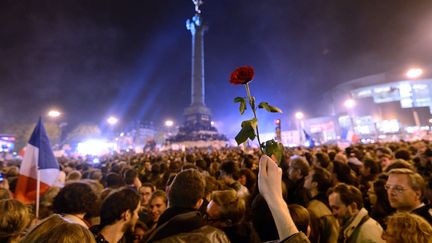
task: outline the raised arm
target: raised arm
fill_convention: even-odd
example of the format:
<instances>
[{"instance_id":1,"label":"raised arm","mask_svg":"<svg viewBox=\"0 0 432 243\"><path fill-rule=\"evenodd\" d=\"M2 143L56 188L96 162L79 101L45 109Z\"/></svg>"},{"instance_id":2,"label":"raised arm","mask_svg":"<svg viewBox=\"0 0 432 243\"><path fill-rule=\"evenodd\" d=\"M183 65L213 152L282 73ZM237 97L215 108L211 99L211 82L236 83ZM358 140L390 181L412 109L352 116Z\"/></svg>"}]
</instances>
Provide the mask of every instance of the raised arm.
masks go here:
<instances>
[{"instance_id":1,"label":"raised arm","mask_svg":"<svg viewBox=\"0 0 432 243\"><path fill-rule=\"evenodd\" d=\"M288 207L284 200L282 196L282 171L277 165L269 156L263 155L260 160L259 165L258 184L260 193L266 201L270 209L275 223L277 228L280 240L286 239L291 236L299 232L289 212ZM301 238L307 242L307 238L303 235Z\"/></svg>"}]
</instances>

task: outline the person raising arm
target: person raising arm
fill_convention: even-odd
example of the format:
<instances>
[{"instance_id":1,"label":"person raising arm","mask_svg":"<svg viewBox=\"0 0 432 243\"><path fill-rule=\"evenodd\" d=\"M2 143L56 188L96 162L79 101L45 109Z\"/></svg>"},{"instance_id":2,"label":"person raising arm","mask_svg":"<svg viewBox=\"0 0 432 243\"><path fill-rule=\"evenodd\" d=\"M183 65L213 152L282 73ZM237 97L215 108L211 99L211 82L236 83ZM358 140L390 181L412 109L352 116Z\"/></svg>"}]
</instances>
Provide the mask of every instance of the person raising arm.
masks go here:
<instances>
[{"instance_id":1,"label":"person raising arm","mask_svg":"<svg viewBox=\"0 0 432 243\"><path fill-rule=\"evenodd\" d=\"M287 243L298 242L310 242L304 233L299 232L289 212L288 207L282 196L282 171L272 159L266 155L263 155L260 160L259 164L258 183L259 191L266 201L272 214L281 242Z\"/></svg>"}]
</instances>

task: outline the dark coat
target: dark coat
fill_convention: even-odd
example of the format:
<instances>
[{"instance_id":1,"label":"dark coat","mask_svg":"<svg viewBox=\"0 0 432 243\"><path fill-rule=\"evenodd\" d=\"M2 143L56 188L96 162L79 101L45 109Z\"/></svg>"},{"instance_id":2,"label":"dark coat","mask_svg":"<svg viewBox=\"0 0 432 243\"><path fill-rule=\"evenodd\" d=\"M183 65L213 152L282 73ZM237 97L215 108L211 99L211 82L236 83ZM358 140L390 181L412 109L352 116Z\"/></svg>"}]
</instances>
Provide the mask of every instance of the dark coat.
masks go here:
<instances>
[{"instance_id":1,"label":"dark coat","mask_svg":"<svg viewBox=\"0 0 432 243\"><path fill-rule=\"evenodd\" d=\"M160 217L157 228L150 235L145 242L222 242L220 243L230 242L224 232L211 226L205 225L204 221L199 211L177 208L168 208Z\"/></svg>"}]
</instances>

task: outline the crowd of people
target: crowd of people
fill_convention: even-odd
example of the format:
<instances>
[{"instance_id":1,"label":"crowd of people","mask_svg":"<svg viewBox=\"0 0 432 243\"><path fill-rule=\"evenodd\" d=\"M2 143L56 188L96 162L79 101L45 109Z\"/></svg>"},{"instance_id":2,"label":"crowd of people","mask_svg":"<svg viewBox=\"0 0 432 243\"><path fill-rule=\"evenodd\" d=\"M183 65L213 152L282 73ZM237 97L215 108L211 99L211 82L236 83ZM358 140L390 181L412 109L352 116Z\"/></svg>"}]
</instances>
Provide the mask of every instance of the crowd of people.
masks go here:
<instances>
[{"instance_id":1,"label":"crowd of people","mask_svg":"<svg viewBox=\"0 0 432 243\"><path fill-rule=\"evenodd\" d=\"M1 161L0 166L5 178L0 184L0 242L249 242L432 242L432 145L428 141L402 142L395 143L357 144L343 149L330 145L308 148L302 147L286 148L281 161L262 155L258 149L225 148L216 150L209 148L180 151L147 152L138 154L130 152L102 156L96 164L91 157L73 158L58 158L61 170L57 183L41 196L37 219L35 215L35 205L26 205L13 198L19 172L19 161Z\"/></svg>"}]
</instances>

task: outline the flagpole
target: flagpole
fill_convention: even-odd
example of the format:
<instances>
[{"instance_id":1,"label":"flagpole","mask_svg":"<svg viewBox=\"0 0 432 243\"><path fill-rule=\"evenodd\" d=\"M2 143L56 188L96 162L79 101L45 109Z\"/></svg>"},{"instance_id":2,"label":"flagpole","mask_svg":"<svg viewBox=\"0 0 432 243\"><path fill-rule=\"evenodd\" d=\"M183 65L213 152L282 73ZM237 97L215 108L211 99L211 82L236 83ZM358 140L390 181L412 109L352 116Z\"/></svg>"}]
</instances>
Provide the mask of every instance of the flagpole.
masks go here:
<instances>
[{"instance_id":1,"label":"flagpole","mask_svg":"<svg viewBox=\"0 0 432 243\"><path fill-rule=\"evenodd\" d=\"M37 172L37 176L36 193L36 219L39 219L39 212L40 196L40 171L38 167Z\"/></svg>"}]
</instances>

